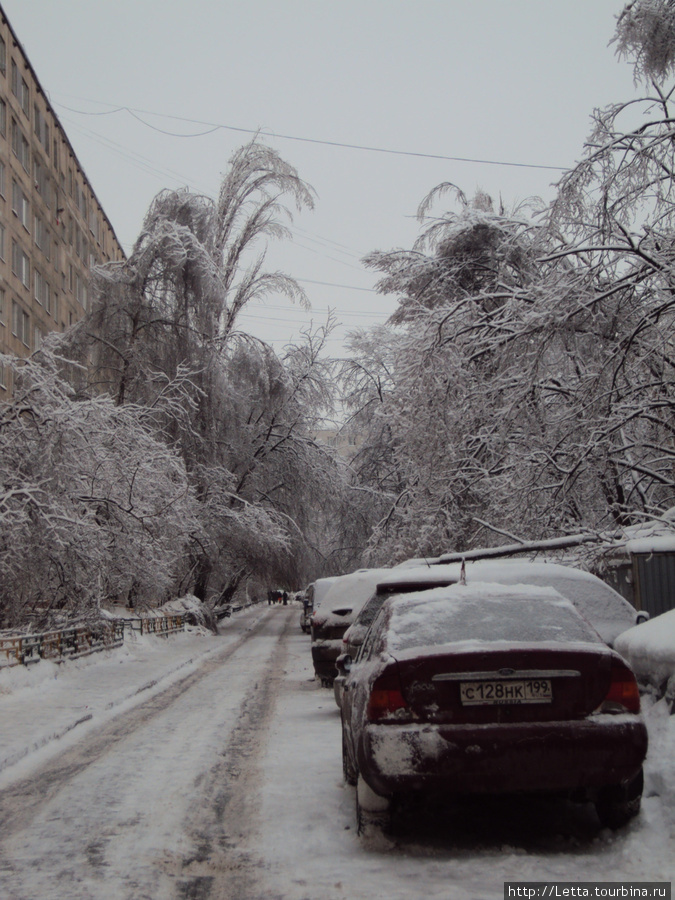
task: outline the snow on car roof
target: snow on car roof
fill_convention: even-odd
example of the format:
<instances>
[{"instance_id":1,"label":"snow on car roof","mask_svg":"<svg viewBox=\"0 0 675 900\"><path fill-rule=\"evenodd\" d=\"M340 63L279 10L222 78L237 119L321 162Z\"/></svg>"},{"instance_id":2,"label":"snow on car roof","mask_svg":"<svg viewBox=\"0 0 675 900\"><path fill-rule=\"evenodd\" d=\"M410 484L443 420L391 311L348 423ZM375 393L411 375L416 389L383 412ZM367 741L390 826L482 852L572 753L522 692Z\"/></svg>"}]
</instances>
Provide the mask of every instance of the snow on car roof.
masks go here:
<instances>
[{"instance_id":1,"label":"snow on car roof","mask_svg":"<svg viewBox=\"0 0 675 900\"><path fill-rule=\"evenodd\" d=\"M379 567L375 569L360 570L337 578L328 591L321 602L319 608L323 613L342 608L348 608L354 612L358 612L373 593L379 581L392 570Z\"/></svg>"},{"instance_id":2,"label":"snow on car roof","mask_svg":"<svg viewBox=\"0 0 675 900\"><path fill-rule=\"evenodd\" d=\"M313 585L313 604L316 609L324 600L331 586L332 586L339 576L332 576L316 580Z\"/></svg>"},{"instance_id":3,"label":"snow on car roof","mask_svg":"<svg viewBox=\"0 0 675 900\"><path fill-rule=\"evenodd\" d=\"M403 568L398 567L388 571L385 575L377 584L378 589L387 585L425 584L456 582L460 581L460 566L455 564L429 566L419 565Z\"/></svg>"},{"instance_id":4,"label":"snow on car roof","mask_svg":"<svg viewBox=\"0 0 675 900\"><path fill-rule=\"evenodd\" d=\"M623 631L635 624L636 611L621 595L598 577L580 569L556 563L501 559L497 560L482 560L466 563L466 573L467 583L477 580L498 582L505 584L525 584L554 587L558 592L571 601L599 632L606 642L611 643ZM458 571L461 564L456 564Z\"/></svg>"},{"instance_id":5,"label":"snow on car roof","mask_svg":"<svg viewBox=\"0 0 675 900\"><path fill-rule=\"evenodd\" d=\"M394 654L416 647L431 647L470 641L478 645L488 642L504 642L508 644L543 643L600 644L601 639L578 613L573 604L553 588L527 585L509 585L477 582L465 585L459 584L396 597L390 601L391 616L388 631L388 649Z\"/></svg>"}]
</instances>

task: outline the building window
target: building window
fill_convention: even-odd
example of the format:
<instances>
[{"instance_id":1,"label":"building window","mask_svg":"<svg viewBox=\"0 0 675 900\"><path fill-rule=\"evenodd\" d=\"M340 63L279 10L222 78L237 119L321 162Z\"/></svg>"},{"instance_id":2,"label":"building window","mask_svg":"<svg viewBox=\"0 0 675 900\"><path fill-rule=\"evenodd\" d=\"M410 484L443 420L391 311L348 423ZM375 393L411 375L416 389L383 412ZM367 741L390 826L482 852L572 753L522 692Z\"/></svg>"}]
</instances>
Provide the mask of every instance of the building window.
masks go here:
<instances>
[{"instance_id":1,"label":"building window","mask_svg":"<svg viewBox=\"0 0 675 900\"><path fill-rule=\"evenodd\" d=\"M0 99L0 133L2 137L6 138L7 130L7 108L4 99Z\"/></svg>"},{"instance_id":2,"label":"building window","mask_svg":"<svg viewBox=\"0 0 675 900\"><path fill-rule=\"evenodd\" d=\"M51 188L49 174L46 168L37 157L34 157L33 162L34 180L36 189L41 195L47 207L51 209Z\"/></svg>"},{"instance_id":3,"label":"building window","mask_svg":"<svg viewBox=\"0 0 675 900\"><path fill-rule=\"evenodd\" d=\"M5 226L0 223L0 259L4 260L6 259L5 250Z\"/></svg>"},{"instance_id":4,"label":"building window","mask_svg":"<svg viewBox=\"0 0 675 900\"><path fill-rule=\"evenodd\" d=\"M30 114L30 99L28 83L21 77L21 84L19 101L20 101L23 111L28 118Z\"/></svg>"},{"instance_id":5,"label":"building window","mask_svg":"<svg viewBox=\"0 0 675 900\"><path fill-rule=\"evenodd\" d=\"M0 389L6 391L7 387L5 367L0 364Z\"/></svg>"},{"instance_id":6,"label":"building window","mask_svg":"<svg viewBox=\"0 0 675 900\"><path fill-rule=\"evenodd\" d=\"M29 231L29 201L18 183L13 180L12 201L12 210L24 227Z\"/></svg>"},{"instance_id":7,"label":"building window","mask_svg":"<svg viewBox=\"0 0 675 900\"><path fill-rule=\"evenodd\" d=\"M42 306L42 294L44 282L43 276L41 274L37 269L34 269L34 297L37 302Z\"/></svg>"},{"instance_id":8,"label":"building window","mask_svg":"<svg viewBox=\"0 0 675 900\"><path fill-rule=\"evenodd\" d=\"M39 350L42 345L43 340L44 336L40 328L36 325L33 330L33 350L35 351Z\"/></svg>"},{"instance_id":9,"label":"building window","mask_svg":"<svg viewBox=\"0 0 675 900\"><path fill-rule=\"evenodd\" d=\"M49 123L38 107L36 103L34 106L34 131L49 157L50 143Z\"/></svg>"},{"instance_id":10,"label":"building window","mask_svg":"<svg viewBox=\"0 0 675 900\"><path fill-rule=\"evenodd\" d=\"M26 288L30 288L30 265L28 257L19 246L13 240L12 245L12 272L21 282Z\"/></svg>"},{"instance_id":11,"label":"building window","mask_svg":"<svg viewBox=\"0 0 675 900\"><path fill-rule=\"evenodd\" d=\"M4 162L0 161L0 195L4 198L6 195L6 168Z\"/></svg>"},{"instance_id":12,"label":"building window","mask_svg":"<svg viewBox=\"0 0 675 900\"><path fill-rule=\"evenodd\" d=\"M30 347L30 317L16 301L12 301L12 332L26 347Z\"/></svg>"},{"instance_id":13,"label":"building window","mask_svg":"<svg viewBox=\"0 0 675 900\"><path fill-rule=\"evenodd\" d=\"M44 308L47 313L51 313L51 306L50 297L51 293L49 284L40 271L34 268L34 299Z\"/></svg>"},{"instance_id":14,"label":"building window","mask_svg":"<svg viewBox=\"0 0 675 900\"><path fill-rule=\"evenodd\" d=\"M51 255L51 241L49 232L44 223L39 216L35 215L33 220L34 228L34 237L35 243L42 251L46 259L50 261Z\"/></svg>"},{"instance_id":15,"label":"building window","mask_svg":"<svg viewBox=\"0 0 675 900\"><path fill-rule=\"evenodd\" d=\"M11 67L11 88L12 92L17 98L24 113L29 117L30 105L30 98L28 84L19 72L16 61L12 58Z\"/></svg>"},{"instance_id":16,"label":"building window","mask_svg":"<svg viewBox=\"0 0 675 900\"><path fill-rule=\"evenodd\" d=\"M5 294L5 290L0 287L0 325L4 326L6 322L6 315Z\"/></svg>"},{"instance_id":17,"label":"building window","mask_svg":"<svg viewBox=\"0 0 675 900\"><path fill-rule=\"evenodd\" d=\"M59 302L58 294L54 294L53 298L52 307L52 315L56 323L58 324Z\"/></svg>"},{"instance_id":18,"label":"building window","mask_svg":"<svg viewBox=\"0 0 675 900\"><path fill-rule=\"evenodd\" d=\"M26 172L30 172L30 150L28 142L16 120L12 118L12 150Z\"/></svg>"},{"instance_id":19,"label":"building window","mask_svg":"<svg viewBox=\"0 0 675 900\"><path fill-rule=\"evenodd\" d=\"M87 302L88 298L86 281L78 274L76 276L76 299L83 309L87 310Z\"/></svg>"},{"instance_id":20,"label":"building window","mask_svg":"<svg viewBox=\"0 0 675 900\"><path fill-rule=\"evenodd\" d=\"M0 73L4 76L6 76L6 44L4 38L0 37Z\"/></svg>"}]
</instances>

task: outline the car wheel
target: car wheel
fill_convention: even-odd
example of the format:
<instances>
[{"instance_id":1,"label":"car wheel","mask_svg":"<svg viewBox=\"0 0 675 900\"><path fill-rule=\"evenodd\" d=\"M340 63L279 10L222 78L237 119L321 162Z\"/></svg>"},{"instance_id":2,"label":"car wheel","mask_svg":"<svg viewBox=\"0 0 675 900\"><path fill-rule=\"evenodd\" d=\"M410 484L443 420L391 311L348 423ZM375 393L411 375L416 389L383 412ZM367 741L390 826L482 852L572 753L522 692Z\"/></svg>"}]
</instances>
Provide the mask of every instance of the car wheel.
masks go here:
<instances>
[{"instance_id":1,"label":"car wheel","mask_svg":"<svg viewBox=\"0 0 675 900\"><path fill-rule=\"evenodd\" d=\"M343 729L342 738L342 752L343 776L346 783L351 786L356 786L358 776L355 768L349 759L345 735Z\"/></svg>"},{"instance_id":2,"label":"car wheel","mask_svg":"<svg viewBox=\"0 0 675 900\"><path fill-rule=\"evenodd\" d=\"M643 769L626 785L612 785L602 788L595 803L597 814L602 825L615 830L624 826L639 813L644 782Z\"/></svg>"},{"instance_id":3,"label":"car wheel","mask_svg":"<svg viewBox=\"0 0 675 900\"><path fill-rule=\"evenodd\" d=\"M367 784L359 772L357 779L356 803L357 835L366 837L374 831L380 830L384 831L389 829L391 825L391 804L389 798L383 797L375 793Z\"/></svg>"}]
</instances>

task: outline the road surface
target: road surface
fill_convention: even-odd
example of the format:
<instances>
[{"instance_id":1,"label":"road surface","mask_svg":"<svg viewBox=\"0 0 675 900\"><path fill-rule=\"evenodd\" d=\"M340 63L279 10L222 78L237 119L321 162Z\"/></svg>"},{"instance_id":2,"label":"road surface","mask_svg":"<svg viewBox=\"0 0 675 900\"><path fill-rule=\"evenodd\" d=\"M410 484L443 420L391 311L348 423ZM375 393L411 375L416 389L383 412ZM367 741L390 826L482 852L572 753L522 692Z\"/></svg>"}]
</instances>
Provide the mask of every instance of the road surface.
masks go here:
<instances>
[{"instance_id":1,"label":"road surface","mask_svg":"<svg viewBox=\"0 0 675 900\"><path fill-rule=\"evenodd\" d=\"M488 801L458 805L443 821L418 821L392 839L362 840L354 829L354 790L342 784L339 716L331 693L313 681L308 637L300 632L298 607L263 607L243 612L228 623L221 639L207 639L207 653L179 665L182 636L171 638L176 654L176 672L133 700L85 723L35 754L0 778L0 900L268 900L461 900L502 897L504 880L667 881L675 875L675 821L672 759L675 733L666 715L657 719L644 813L621 834L600 830L591 808L554 803ZM83 690L115 662L112 653L109 663L92 661L81 673ZM16 706L7 705L10 729Z\"/></svg>"}]
</instances>

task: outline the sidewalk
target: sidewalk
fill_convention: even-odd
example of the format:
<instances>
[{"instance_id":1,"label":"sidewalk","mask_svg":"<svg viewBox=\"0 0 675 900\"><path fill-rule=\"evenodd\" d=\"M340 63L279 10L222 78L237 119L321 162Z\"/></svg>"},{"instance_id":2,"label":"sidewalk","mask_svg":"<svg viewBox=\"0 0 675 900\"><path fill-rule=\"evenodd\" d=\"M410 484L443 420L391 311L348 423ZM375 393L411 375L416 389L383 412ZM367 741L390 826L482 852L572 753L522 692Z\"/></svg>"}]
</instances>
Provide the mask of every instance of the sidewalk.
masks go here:
<instances>
[{"instance_id":1,"label":"sidewalk","mask_svg":"<svg viewBox=\"0 0 675 900\"><path fill-rule=\"evenodd\" d=\"M26 774L35 765L81 737L83 732L111 718L124 709L133 707L199 667L205 658L234 642L261 615L263 608L259 606L241 612L222 623L220 635L205 634L195 630L167 637L134 635L126 638L123 647L60 664L42 661L29 667L17 666L0 669L0 786Z\"/></svg>"}]
</instances>

